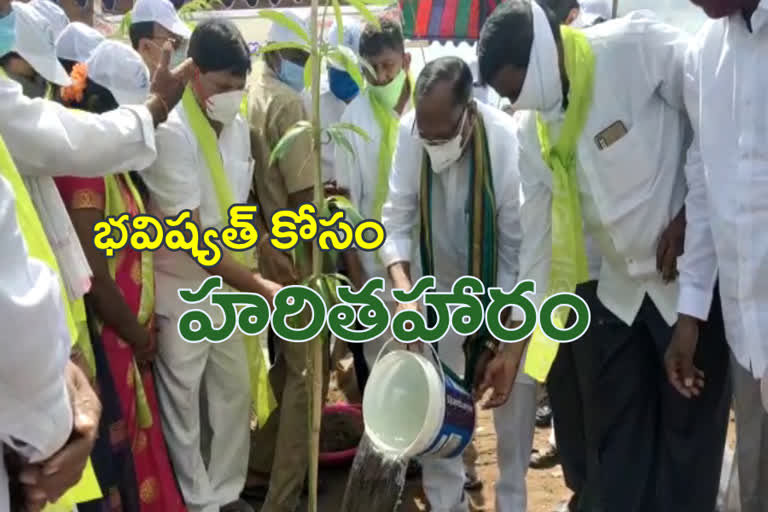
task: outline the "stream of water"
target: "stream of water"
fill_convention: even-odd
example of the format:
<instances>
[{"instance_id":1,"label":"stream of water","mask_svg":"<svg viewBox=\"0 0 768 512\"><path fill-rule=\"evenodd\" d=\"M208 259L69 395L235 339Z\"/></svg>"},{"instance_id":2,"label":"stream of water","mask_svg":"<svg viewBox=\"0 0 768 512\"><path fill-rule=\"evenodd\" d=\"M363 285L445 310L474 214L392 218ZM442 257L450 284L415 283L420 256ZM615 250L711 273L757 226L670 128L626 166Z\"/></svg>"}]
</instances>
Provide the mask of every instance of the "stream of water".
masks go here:
<instances>
[{"instance_id":1,"label":"stream of water","mask_svg":"<svg viewBox=\"0 0 768 512\"><path fill-rule=\"evenodd\" d=\"M372 444L368 437L364 436L358 448L357 453L350 471L340 512L395 512L400 502L405 484L408 460L395 458L382 453Z\"/></svg>"}]
</instances>

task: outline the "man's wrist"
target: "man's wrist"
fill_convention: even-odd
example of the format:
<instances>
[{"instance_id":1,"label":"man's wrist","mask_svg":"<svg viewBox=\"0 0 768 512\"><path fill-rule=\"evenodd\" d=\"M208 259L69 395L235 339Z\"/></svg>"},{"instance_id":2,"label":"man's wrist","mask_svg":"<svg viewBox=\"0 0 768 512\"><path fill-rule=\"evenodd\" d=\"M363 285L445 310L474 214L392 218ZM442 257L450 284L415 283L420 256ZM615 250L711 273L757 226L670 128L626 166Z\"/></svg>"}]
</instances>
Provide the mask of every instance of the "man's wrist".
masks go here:
<instances>
[{"instance_id":1,"label":"man's wrist","mask_svg":"<svg viewBox=\"0 0 768 512\"><path fill-rule=\"evenodd\" d=\"M156 93L152 93L145 102L145 105L152 116L155 127L167 120L169 113L169 109L167 104L163 98Z\"/></svg>"},{"instance_id":2,"label":"man's wrist","mask_svg":"<svg viewBox=\"0 0 768 512\"><path fill-rule=\"evenodd\" d=\"M678 326L685 328L698 328L701 320L691 315L681 313L678 316Z\"/></svg>"}]
</instances>

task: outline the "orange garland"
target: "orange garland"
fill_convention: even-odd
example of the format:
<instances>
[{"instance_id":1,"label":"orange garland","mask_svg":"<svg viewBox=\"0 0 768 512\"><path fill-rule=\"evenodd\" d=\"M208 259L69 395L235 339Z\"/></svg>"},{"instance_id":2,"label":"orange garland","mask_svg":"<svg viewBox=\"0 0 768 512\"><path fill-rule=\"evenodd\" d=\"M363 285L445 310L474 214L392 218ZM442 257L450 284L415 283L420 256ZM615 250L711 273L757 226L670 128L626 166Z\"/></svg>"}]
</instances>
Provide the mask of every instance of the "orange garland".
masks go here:
<instances>
[{"instance_id":1,"label":"orange garland","mask_svg":"<svg viewBox=\"0 0 768 512\"><path fill-rule=\"evenodd\" d=\"M61 99L67 103L82 102L84 96L84 92L87 84L87 77L88 75L86 63L78 63L74 65L71 74L71 78L72 84L61 89Z\"/></svg>"}]
</instances>

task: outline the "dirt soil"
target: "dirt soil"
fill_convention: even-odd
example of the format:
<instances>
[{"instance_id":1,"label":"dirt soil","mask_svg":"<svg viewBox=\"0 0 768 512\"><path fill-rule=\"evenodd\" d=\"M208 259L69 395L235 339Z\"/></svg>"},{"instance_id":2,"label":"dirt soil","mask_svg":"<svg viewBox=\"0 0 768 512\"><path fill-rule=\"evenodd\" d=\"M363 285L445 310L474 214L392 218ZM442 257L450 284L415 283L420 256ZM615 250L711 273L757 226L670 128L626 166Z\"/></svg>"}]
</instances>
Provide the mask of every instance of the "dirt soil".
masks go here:
<instances>
[{"instance_id":1,"label":"dirt soil","mask_svg":"<svg viewBox=\"0 0 768 512\"><path fill-rule=\"evenodd\" d=\"M353 416L339 412L325 414L322 420L320 438L320 453L330 453L343 451L356 447L362 438L364 431L364 425L361 417Z\"/></svg>"}]
</instances>

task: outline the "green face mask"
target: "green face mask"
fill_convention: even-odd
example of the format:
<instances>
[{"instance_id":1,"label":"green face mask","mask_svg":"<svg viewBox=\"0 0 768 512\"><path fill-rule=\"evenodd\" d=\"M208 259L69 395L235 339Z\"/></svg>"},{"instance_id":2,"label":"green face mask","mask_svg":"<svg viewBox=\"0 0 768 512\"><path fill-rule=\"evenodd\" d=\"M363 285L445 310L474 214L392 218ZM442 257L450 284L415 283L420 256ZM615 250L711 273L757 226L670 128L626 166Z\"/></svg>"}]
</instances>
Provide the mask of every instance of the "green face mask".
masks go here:
<instances>
[{"instance_id":1,"label":"green face mask","mask_svg":"<svg viewBox=\"0 0 768 512\"><path fill-rule=\"evenodd\" d=\"M380 86L370 85L369 88L373 96L383 105L390 109L394 109L400 97L406 78L405 71L401 69L398 75L391 81L388 84Z\"/></svg>"}]
</instances>

